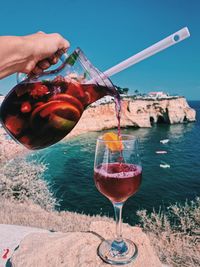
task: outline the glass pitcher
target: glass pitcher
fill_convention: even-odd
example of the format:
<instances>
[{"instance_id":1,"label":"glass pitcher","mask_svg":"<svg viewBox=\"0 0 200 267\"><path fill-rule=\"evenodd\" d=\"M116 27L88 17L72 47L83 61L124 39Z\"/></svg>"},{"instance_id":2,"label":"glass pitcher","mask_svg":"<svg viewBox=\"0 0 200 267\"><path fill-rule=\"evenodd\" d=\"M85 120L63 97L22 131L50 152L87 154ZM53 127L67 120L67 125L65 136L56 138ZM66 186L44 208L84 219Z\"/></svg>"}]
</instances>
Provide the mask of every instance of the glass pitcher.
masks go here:
<instances>
[{"instance_id":1,"label":"glass pitcher","mask_svg":"<svg viewBox=\"0 0 200 267\"><path fill-rule=\"evenodd\" d=\"M27 76L12 89L5 98L1 105L0 112L0 116L2 124L11 137L29 149L41 149L54 144L66 136L75 126L81 117L84 110L92 103L106 95L110 95L119 99L119 95L112 83L107 77L91 64L79 47L68 57L65 53L61 58L63 63L55 70L44 71L40 76Z\"/></svg>"}]
</instances>

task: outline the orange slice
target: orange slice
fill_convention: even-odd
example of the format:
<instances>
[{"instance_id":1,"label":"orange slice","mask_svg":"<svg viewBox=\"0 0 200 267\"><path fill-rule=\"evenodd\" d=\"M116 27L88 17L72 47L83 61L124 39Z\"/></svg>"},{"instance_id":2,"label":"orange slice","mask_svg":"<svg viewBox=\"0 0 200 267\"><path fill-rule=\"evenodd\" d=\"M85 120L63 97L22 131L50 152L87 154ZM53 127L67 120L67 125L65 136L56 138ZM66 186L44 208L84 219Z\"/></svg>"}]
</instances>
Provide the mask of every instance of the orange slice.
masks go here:
<instances>
[{"instance_id":1,"label":"orange slice","mask_svg":"<svg viewBox=\"0 0 200 267\"><path fill-rule=\"evenodd\" d=\"M121 138L116 134L112 132L108 132L103 135L103 139L105 142L107 147L113 152L122 151L124 147L123 148L123 144Z\"/></svg>"}]
</instances>

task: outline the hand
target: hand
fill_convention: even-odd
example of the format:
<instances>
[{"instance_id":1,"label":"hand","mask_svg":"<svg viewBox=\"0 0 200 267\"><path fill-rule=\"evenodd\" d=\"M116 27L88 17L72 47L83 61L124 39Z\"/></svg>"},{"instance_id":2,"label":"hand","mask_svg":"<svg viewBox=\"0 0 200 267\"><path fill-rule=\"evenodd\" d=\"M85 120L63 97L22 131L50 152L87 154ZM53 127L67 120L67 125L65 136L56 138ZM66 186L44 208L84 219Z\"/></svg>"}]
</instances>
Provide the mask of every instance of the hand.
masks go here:
<instances>
[{"instance_id":1,"label":"hand","mask_svg":"<svg viewBox=\"0 0 200 267\"><path fill-rule=\"evenodd\" d=\"M26 36L23 37L25 41L29 42L31 47L33 48L32 59L26 64L25 68L20 71L28 74L28 73L32 72L34 74L38 74L42 73L45 69L49 68L52 64L56 64L58 61L61 55L68 49L70 45L68 41L64 39L61 35L56 33L50 34L46 34L42 32L38 32L38 33Z\"/></svg>"},{"instance_id":2,"label":"hand","mask_svg":"<svg viewBox=\"0 0 200 267\"><path fill-rule=\"evenodd\" d=\"M27 74L31 73L35 74L39 74L49 67L53 64L57 63L60 56L68 49L70 45L68 41L66 40L58 33L48 34L41 32L39 32L34 34L25 36L0 36L0 79L17 72L22 72Z\"/></svg>"}]
</instances>

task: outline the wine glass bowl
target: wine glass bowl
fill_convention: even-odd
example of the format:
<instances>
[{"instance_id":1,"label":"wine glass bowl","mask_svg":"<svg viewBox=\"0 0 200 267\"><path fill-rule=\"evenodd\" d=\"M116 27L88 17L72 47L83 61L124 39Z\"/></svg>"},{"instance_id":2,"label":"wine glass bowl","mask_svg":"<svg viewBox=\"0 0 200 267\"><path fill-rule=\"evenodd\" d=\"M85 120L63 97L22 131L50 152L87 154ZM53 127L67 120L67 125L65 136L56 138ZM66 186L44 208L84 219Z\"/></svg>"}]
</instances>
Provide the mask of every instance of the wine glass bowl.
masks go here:
<instances>
[{"instance_id":1,"label":"wine glass bowl","mask_svg":"<svg viewBox=\"0 0 200 267\"><path fill-rule=\"evenodd\" d=\"M137 192L141 183L142 175L142 169L138 149L138 142L136 138L130 135L121 135L119 139L107 142L103 137L98 138L96 148L94 168L94 179L97 189L112 202L115 211L116 227L116 236L114 240L106 240L101 243L98 248L98 254L105 262L113 264L121 265L129 263L137 256L138 252L136 244L130 240L122 238L121 222L122 210L123 205L126 200Z\"/></svg>"}]
</instances>

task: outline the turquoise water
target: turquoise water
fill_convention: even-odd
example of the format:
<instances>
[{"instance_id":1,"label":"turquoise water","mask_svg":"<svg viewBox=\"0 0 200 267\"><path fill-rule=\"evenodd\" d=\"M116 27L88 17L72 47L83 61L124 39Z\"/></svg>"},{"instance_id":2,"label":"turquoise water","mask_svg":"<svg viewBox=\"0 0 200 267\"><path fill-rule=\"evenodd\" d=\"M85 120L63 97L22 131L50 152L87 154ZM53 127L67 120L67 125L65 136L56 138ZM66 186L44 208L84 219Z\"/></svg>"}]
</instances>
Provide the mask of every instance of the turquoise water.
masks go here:
<instances>
[{"instance_id":1,"label":"turquoise water","mask_svg":"<svg viewBox=\"0 0 200 267\"><path fill-rule=\"evenodd\" d=\"M146 208L149 212L153 208L158 209L160 205L165 206L178 202L183 202L187 199L191 200L200 195L200 101L198 102L190 102L191 106L197 110L197 122L188 124L168 125L158 125L148 129L123 129L122 132L137 136L140 140L140 151L143 168L143 180L139 191L125 203L123 214L124 221L128 222L132 225L136 220L135 210ZM98 132L83 135L72 139L66 142L62 142L56 145L36 153L33 157L39 161L48 164L48 169L45 174L45 178L49 181L56 196L60 203L59 209L79 212L92 215L97 214L113 216L113 211L111 203L105 197L99 193L95 187L93 179L93 163L95 150L96 138L102 133ZM163 161L170 165L170 168L163 169L159 166ZM159 155L154 152L158 150L166 150L168 154ZM170 139L167 144L160 144L160 139Z\"/></svg>"}]
</instances>

